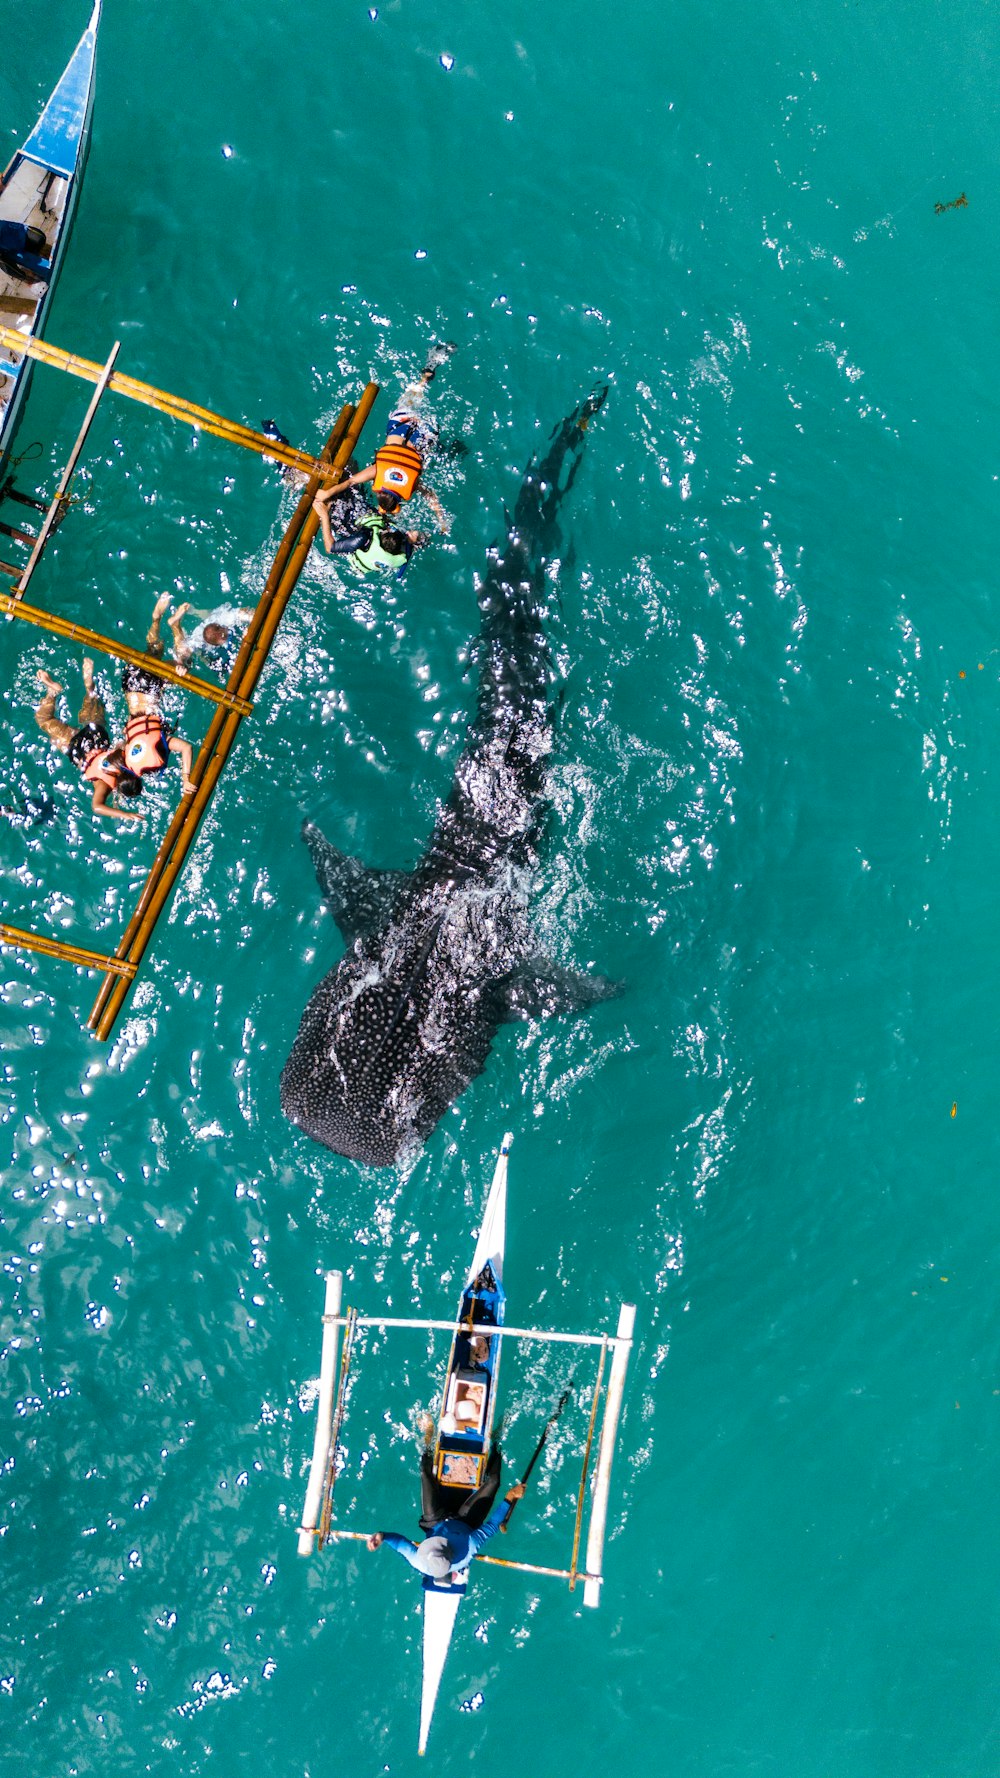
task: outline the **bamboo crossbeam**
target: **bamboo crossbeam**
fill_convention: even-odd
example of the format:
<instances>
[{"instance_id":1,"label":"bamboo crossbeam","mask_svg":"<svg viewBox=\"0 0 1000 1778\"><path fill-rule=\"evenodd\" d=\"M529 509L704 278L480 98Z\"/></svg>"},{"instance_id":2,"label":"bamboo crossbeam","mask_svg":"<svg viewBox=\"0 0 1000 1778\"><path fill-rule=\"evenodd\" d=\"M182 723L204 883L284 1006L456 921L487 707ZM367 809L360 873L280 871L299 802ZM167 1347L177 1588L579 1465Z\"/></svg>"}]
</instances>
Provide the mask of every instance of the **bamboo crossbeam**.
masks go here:
<instances>
[{"instance_id":1,"label":"bamboo crossbeam","mask_svg":"<svg viewBox=\"0 0 1000 1778\"><path fill-rule=\"evenodd\" d=\"M115 954L139 966L154 928L184 862L240 726L240 716L234 712L214 719L192 772L197 791L175 815L152 868L135 914ZM287 529L226 690L245 698L251 696L266 662L278 626L301 573L319 525L312 502L321 480L320 472L310 479ZM378 394L378 385L368 384L355 410L343 409L318 469L328 478L337 478L350 457ZM128 984L106 977L88 1021L99 1040L108 1040L128 991Z\"/></svg>"},{"instance_id":2,"label":"bamboo crossbeam","mask_svg":"<svg viewBox=\"0 0 1000 1778\"><path fill-rule=\"evenodd\" d=\"M2 923L0 927L0 944L6 947L32 950L44 955L56 957L90 970L113 972L129 981L135 976L135 966L115 957L111 957L68 943Z\"/></svg>"},{"instance_id":3,"label":"bamboo crossbeam","mask_svg":"<svg viewBox=\"0 0 1000 1778\"><path fill-rule=\"evenodd\" d=\"M520 1328L505 1326L488 1329L488 1337L492 1339L515 1337L546 1342L614 1348L620 1343L616 1337L603 1334L578 1334L534 1328ZM468 1324L461 1322L386 1317L376 1315L367 1317L356 1316L353 1323L359 1328L411 1328L454 1333ZM337 1317L339 1325L346 1326L347 1316Z\"/></svg>"},{"instance_id":4,"label":"bamboo crossbeam","mask_svg":"<svg viewBox=\"0 0 1000 1778\"><path fill-rule=\"evenodd\" d=\"M478 1562L536 1575L564 1579L568 1581L572 1578L571 1570L522 1562L510 1559L478 1554L473 1559ZM342 1529L331 1529L328 1535L328 1541L359 1541L366 1542L371 1533ZM576 1577L600 1586L602 1578L599 1574L585 1574L581 1572Z\"/></svg>"},{"instance_id":5,"label":"bamboo crossbeam","mask_svg":"<svg viewBox=\"0 0 1000 1778\"><path fill-rule=\"evenodd\" d=\"M272 459L312 477L317 474L324 483L334 479L329 462L289 445L284 445L251 428L229 420L219 414L120 373L113 373L107 385L114 392L200 430ZM11 351L90 382L100 382L102 366L37 338L25 336L16 329L0 325L0 345Z\"/></svg>"},{"instance_id":6,"label":"bamboo crossbeam","mask_svg":"<svg viewBox=\"0 0 1000 1778\"><path fill-rule=\"evenodd\" d=\"M80 644L86 649L105 653L141 668L182 689L193 691L225 710L230 710L242 716L249 715L254 707L247 699L235 697L227 690L195 676L164 659L142 651L69 620L24 603L13 594L0 593L0 612L46 630L63 638Z\"/></svg>"},{"instance_id":7,"label":"bamboo crossbeam","mask_svg":"<svg viewBox=\"0 0 1000 1778\"><path fill-rule=\"evenodd\" d=\"M116 341L95 388L82 425L63 471L56 493L43 519L28 561L12 594L15 600L20 601L32 577L56 525L63 512L68 490L80 456L97 411L98 406L111 378L120 347L120 341Z\"/></svg>"}]
</instances>

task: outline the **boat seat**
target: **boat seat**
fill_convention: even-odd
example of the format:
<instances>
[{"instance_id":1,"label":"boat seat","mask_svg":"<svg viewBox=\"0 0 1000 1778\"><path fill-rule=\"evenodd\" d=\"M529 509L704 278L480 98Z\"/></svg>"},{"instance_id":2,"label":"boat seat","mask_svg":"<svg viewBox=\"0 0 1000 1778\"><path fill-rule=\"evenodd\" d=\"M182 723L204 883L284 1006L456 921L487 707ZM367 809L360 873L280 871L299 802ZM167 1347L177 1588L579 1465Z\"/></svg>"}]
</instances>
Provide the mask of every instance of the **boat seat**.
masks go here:
<instances>
[{"instance_id":1,"label":"boat seat","mask_svg":"<svg viewBox=\"0 0 1000 1778\"><path fill-rule=\"evenodd\" d=\"M453 1373L444 1410L453 1415L459 1432L478 1432L482 1430L485 1418L488 1391L487 1380L481 1371L460 1370Z\"/></svg>"},{"instance_id":2,"label":"boat seat","mask_svg":"<svg viewBox=\"0 0 1000 1778\"><path fill-rule=\"evenodd\" d=\"M37 309L39 300L37 296L27 294L21 295L5 294L0 296L0 315L17 315L32 316Z\"/></svg>"},{"instance_id":3,"label":"boat seat","mask_svg":"<svg viewBox=\"0 0 1000 1778\"><path fill-rule=\"evenodd\" d=\"M42 230L36 227L8 220L0 220L0 265L9 276L30 282L48 282L51 271L48 243Z\"/></svg>"}]
</instances>

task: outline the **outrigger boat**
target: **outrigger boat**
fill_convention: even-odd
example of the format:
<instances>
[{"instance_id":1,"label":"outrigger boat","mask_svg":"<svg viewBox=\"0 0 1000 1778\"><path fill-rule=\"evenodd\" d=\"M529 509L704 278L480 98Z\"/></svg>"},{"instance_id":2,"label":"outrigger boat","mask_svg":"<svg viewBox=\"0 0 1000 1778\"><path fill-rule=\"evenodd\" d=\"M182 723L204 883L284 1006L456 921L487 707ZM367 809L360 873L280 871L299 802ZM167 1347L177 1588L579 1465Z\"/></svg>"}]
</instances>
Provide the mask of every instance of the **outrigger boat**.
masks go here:
<instances>
[{"instance_id":1,"label":"outrigger boat","mask_svg":"<svg viewBox=\"0 0 1000 1778\"><path fill-rule=\"evenodd\" d=\"M30 337L39 337L70 233L88 149L93 103L97 34L102 0L95 0L90 22L38 121L0 178L0 322ZM0 467L8 455L30 380L31 360L27 357L12 360L4 354L0 356Z\"/></svg>"},{"instance_id":2,"label":"outrigger boat","mask_svg":"<svg viewBox=\"0 0 1000 1778\"><path fill-rule=\"evenodd\" d=\"M340 1435L346 1412L347 1379L358 1334L363 1329L413 1328L448 1331L452 1337L431 1456L433 1481L443 1517L454 1516L487 1481L502 1342L510 1338L599 1348L599 1361L591 1400L569 1568L559 1569L478 1553L477 1562L568 1580L571 1591L582 1579L586 1606L598 1605L603 1581L603 1550L612 1461L634 1324L635 1306L622 1303L616 1334L577 1334L505 1325L506 1298L503 1281L508 1160L512 1136L503 1137L476 1246L455 1322L361 1315L349 1308L342 1313L343 1274L328 1272L316 1433L298 1546L302 1556L341 1540L366 1538L367 1532L333 1526L332 1506ZM423 1672L418 1752L424 1754L449 1647L470 1574L468 1570L441 1579L423 1578ZM594 1477L585 1564L581 1570L578 1561L591 1454L608 1352L612 1354ZM545 1431L553 1424L571 1391L567 1388ZM340 1329L345 1331L338 1378L337 1358ZM544 1431L524 1478L538 1456L546 1435Z\"/></svg>"},{"instance_id":3,"label":"outrigger boat","mask_svg":"<svg viewBox=\"0 0 1000 1778\"><path fill-rule=\"evenodd\" d=\"M506 1299L502 1279L506 1226L508 1156L512 1137L508 1132L502 1143L472 1263L463 1291L443 1389L432 1461L433 1478L447 1507L440 1517L454 1517L484 1483L495 1411L502 1341L491 1336L504 1322ZM424 1753L443 1670L459 1607L468 1585L468 1569L445 1580L423 1577L423 1667L419 1753Z\"/></svg>"}]
</instances>

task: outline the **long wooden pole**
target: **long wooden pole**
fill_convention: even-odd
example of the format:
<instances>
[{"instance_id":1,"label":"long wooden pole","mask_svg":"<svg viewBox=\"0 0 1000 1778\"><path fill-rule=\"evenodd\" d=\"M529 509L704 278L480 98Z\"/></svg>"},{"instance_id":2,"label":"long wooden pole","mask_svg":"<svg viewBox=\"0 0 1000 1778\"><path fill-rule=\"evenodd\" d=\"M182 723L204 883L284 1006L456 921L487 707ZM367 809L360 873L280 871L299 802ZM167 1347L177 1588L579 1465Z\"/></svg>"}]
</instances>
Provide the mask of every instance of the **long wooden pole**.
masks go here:
<instances>
[{"instance_id":1,"label":"long wooden pole","mask_svg":"<svg viewBox=\"0 0 1000 1778\"><path fill-rule=\"evenodd\" d=\"M201 768L196 791L183 812L169 856L162 845L150 876L155 878L134 936L127 950L128 960L139 966L157 921L181 869L236 736L241 719L237 713L226 714L211 756L206 758L207 737L196 766ZM255 635L246 639L251 645L239 686L234 688L235 668L227 689L235 689L242 698L251 696L265 664L279 624L311 548L319 522L311 503L320 480L314 477L296 511L306 507L304 522ZM334 452L332 468L338 475L352 453L378 393L378 385L368 384ZM96 1003L89 1020L99 1039L107 1041L127 993L128 983L114 982L99 1013ZM122 944L115 955L124 954Z\"/></svg>"},{"instance_id":2,"label":"long wooden pole","mask_svg":"<svg viewBox=\"0 0 1000 1778\"><path fill-rule=\"evenodd\" d=\"M586 1486L589 1470L590 1458L607 1352L607 1341L602 1347L593 1393L576 1507L571 1562L570 1591L574 1590L578 1571L578 1560Z\"/></svg>"},{"instance_id":3,"label":"long wooden pole","mask_svg":"<svg viewBox=\"0 0 1000 1778\"><path fill-rule=\"evenodd\" d=\"M20 600L24 594L56 524L63 512L67 493L84 445L97 411L98 406L111 378L120 347L120 341L116 341L97 383L82 425L63 471L56 493L43 519L28 561L13 592L13 599Z\"/></svg>"},{"instance_id":4,"label":"long wooden pole","mask_svg":"<svg viewBox=\"0 0 1000 1778\"><path fill-rule=\"evenodd\" d=\"M247 699L234 696L227 689L211 684L162 658L137 649L71 621L19 601L15 595L0 593L0 612L19 619L98 652L102 652L137 666L182 689L192 691L214 703L222 709L236 712L242 716L251 714L253 706Z\"/></svg>"},{"instance_id":5,"label":"long wooden pole","mask_svg":"<svg viewBox=\"0 0 1000 1778\"><path fill-rule=\"evenodd\" d=\"M135 968L130 963L111 957L62 941L3 923L0 927L0 944L11 948L28 949L42 954L59 958L90 970L112 971L131 980L135 973Z\"/></svg>"},{"instance_id":6,"label":"long wooden pole","mask_svg":"<svg viewBox=\"0 0 1000 1778\"><path fill-rule=\"evenodd\" d=\"M317 474L324 483L335 479L329 462L289 445L284 445L238 422L229 421L219 414L120 373L113 373L107 385L113 391L204 432L217 436L311 476ZM99 382L103 371L100 365L37 338L28 338L15 329L0 325L0 345L16 353L91 382Z\"/></svg>"}]
</instances>

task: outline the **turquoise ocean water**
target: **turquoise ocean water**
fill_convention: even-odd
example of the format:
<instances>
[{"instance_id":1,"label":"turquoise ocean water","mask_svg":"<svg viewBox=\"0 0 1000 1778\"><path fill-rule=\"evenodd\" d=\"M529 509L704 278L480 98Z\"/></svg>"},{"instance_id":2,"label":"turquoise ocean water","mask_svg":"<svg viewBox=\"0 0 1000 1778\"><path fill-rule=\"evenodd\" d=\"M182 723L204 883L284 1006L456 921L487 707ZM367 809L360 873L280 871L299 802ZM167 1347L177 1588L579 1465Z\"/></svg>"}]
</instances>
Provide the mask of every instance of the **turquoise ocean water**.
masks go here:
<instances>
[{"instance_id":1,"label":"turquoise ocean water","mask_svg":"<svg viewBox=\"0 0 1000 1778\"><path fill-rule=\"evenodd\" d=\"M996 1092L998 670L995 565L1000 489L996 376L1000 233L996 10L976 0L653 7L391 5L105 0L91 160L48 337L140 377L313 447L371 373L391 394L441 335L460 347L434 388L442 429L470 447L435 475L454 527L393 589L358 586L314 555L146 975L107 1051L82 1030L95 984L55 962L3 954L0 1771L36 1778L139 1773L297 1778L415 1772L420 1590L404 1565L353 1546L306 1564L294 1554L319 1361L322 1269L340 1264L359 1307L450 1315L500 1132L513 1128L507 1284L517 1319L604 1328L627 1297L640 1312L612 1496L603 1609L515 1573L478 1572L449 1656L429 1755L439 1773L662 1773L673 1778L994 1778L1000 1768ZM625 978L628 993L580 1022L511 1028L405 1180L337 1160L284 1123L276 1083L309 993L341 951L297 834L303 814L380 866L415 862L448 786L474 695L463 656L476 623L475 579L532 449L598 377L612 382L571 501L555 645L564 686L536 923L554 954ZM90 440L76 504L34 585L40 603L138 639L159 590L203 604L257 593L293 497L252 459L108 398ZM6 917L112 946L168 816L164 793L144 831L94 829L81 794L32 726L35 668L44 662L76 690L74 652L19 626L5 627L4 781L52 791L55 824L1 832ZM357 1368L338 1502L345 1523L414 1528L417 1409L431 1402L442 1348L402 1335L371 1344ZM4 40L0 113L10 149L24 136L84 25L87 0L29 0ZM504 1552L546 1564L565 1559L584 1425L586 1370ZM86 406L83 386L41 371L18 440L25 475L51 486ZM505 1361L506 1451L519 1468L572 1367L526 1349ZM176 720L195 739L206 717L189 703Z\"/></svg>"}]
</instances>

